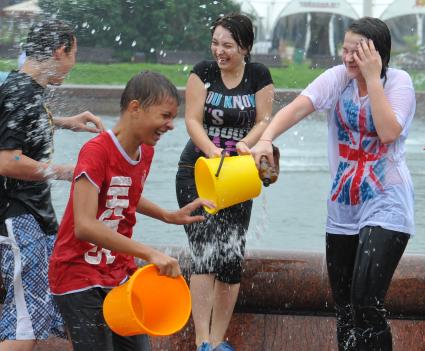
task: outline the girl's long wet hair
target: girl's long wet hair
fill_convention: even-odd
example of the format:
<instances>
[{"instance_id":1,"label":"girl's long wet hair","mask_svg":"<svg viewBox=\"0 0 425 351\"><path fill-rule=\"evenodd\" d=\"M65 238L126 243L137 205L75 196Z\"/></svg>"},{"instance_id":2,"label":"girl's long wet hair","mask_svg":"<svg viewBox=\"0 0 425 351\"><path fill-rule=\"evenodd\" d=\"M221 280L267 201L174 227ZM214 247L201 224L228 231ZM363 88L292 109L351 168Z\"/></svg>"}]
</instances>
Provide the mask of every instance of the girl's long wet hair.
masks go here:
<instances>
[{"instance_id":1,"label":"girl's long wet hair","mask_svg":"<svg viewBox=\"0 0 425 351\"><path fill-rule=\"evenodd\" d=\"M221 26L229 31L237 44L243 49L247 50L247 54L245 57L245 62L250 62L250 52L252 48L254 40L254 34L252 22L249 17L241 14L232 13L219 18L214 21L211 28L212 36L217 26Z\"/></svg>"},{"instance_id":2,"label":"girl's long wet hair","mask_svg":"<svg viewBox=\"0 0 425 351\"><path fill-rule=\"evenodd\" d=\"M361 35L367 38L372 40L376 49L379 53L381 57L382 61L382 68L380 77L387 79L386 75L390 59L391 47L391 35L388 26L381 20L377 18L368 17L364 17L355 21L347 28L346 32L350 32Z\"/></svg>"},{"instance_id":3,"label":"girl's long wet hair","mask_svg":"<svg viewBox=\"0 0 425 351\"><path fill-rule=\"evenodd\" d=\"M158 73L150 71L142 71L134 76L128 81L122 94L120 104L121 112L124 112L128 107L129 103L133 100L138 100L143 110L153 105L161 104L164 99L170 98L175 100L179 106L180 102L180 98L176 87L164 76Z\"/></svg>"}]
</instances>

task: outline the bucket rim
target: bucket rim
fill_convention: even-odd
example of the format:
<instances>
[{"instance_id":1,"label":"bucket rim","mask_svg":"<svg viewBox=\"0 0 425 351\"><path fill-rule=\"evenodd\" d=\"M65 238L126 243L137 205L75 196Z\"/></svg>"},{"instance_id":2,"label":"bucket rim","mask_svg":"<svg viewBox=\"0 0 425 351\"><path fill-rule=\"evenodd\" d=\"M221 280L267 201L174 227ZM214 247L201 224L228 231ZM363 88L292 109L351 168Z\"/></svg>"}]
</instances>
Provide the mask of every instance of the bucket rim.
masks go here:
<instances>
[{"instance_id":1,"label":"bucket rim","mask_svg":"<svg viewBox=\"0 0 425 351\"><path fill-rule=\"evenodd\" d=\"M211 159L201 156L196 160L194 168L195 176L195 185L198 193L198 197L210 200L218 206L219 201L218 199L218 195L215 195L214 198L210 198L204 197L199 194L199 186L198 181L200 180L196 176L197 168L199 171L199 165L203 164L202 165L208 168L210 172L209 172L212 182L216 188L217 184L217 180L215 176L213 176L217 170L214 170L211 165L211 164L207 161ZM219 210L220 209L216 208L211 209L205 206L203 206L204 209L207 213L212 214L216 214Z\"/></svg>"}]
</instances>

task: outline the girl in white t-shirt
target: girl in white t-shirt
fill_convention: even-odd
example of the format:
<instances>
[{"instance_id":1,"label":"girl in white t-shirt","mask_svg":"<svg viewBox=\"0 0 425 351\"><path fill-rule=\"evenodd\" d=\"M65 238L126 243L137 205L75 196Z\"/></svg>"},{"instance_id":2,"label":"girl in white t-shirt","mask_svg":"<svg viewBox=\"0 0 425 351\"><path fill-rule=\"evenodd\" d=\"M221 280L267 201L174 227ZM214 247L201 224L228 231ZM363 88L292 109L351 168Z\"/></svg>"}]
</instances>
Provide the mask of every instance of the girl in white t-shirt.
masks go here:
<instances>
[{"instance_id":1,"label":"girl in white t-shirt","mask_svg":"<svg viewBox=\"0 0 425 351\"><path fill-rule=\"evenodd\" d=\"M262 155L266 155L273 164L271 141L314 111L328 111L328 143L329 165L332 178L331 189L327 202L328 212L326 228L326 255L329 278L337 313L337 335L339 350L392 350L392 337L390 328L385 319L384 300L394 272L410 237L414 232L414 195L412 182L405 160L405 142L415 111L415 94L411 79L405 71L388 68L391 46L391 37L387 25L379 19L366 17L356 21L347 28L344 40L342 58L344 64L327 70L315 80L291 103L279 111L252 150L257 163Z\"/></svg>"}]
</instances>

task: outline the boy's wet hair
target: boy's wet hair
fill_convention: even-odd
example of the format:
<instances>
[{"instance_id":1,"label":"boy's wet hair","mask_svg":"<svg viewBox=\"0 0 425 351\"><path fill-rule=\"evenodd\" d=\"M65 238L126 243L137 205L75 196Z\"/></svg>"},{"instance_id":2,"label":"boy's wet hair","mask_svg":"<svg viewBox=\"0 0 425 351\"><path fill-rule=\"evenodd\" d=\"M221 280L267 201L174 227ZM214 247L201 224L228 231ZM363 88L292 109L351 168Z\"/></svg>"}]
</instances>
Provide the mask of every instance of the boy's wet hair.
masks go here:
<instances>
[{"instance_id":1,"label":"boy's wet hair","mask_svg":"<svg viewBox=\"0 0 425 351\"><path fill-rule=\"evenodd\" d=\"M31 26L28 34L26 43L24 44L24 48L27 57L31 57L38 61L43 61L51 58L55 50L59 49L60 47L64 46L66 53L70 52L75 41L75 34L69 25L63 21L55 19L51 19L38 22Z\"/></svg>"},{"instance_id":2,"label":"boy's wet hair","mask_svg":"<svg viewBox=\"0 0 425 351\"><path fill-rule=\"evenodd\" d=\"M381 20L377 18L369 17L364 17L355 21L347 28L346 32L350 32L361 35L367 38L372 40L376 49L381 57L382 63L381 78L386 77L386 73L389 65L391 49L391 36L390 31L387 25Z\"/></svg>"},{"instance_id":3,"label":"boy's wet hair","mask_svg":"<svg viewBox=\"0 0 425 351\"><path fill-rule=\"evenodd\" d=\"M254 40L254 34L252 22L249 17L241 14L233 13L218 18L214 21L211 28L212 36L217 26L221 26L229 31L239 47L247 50L247 54L244 61L249 62L250 58L250 52L252 48Z\"/></svg>"},{"instance_id":4,"label":"boy's wet hair","mask_svg":"<svg viewBox=\"0 0 425 351\"><path fill-rule=\"evenodd\" d=\"M121 108L121 112L125 111L128 107L129 103L133 100L139 101L140 105L145 109L153 105L161 104L164 99L169 98L174 99L179 106L180 102L180 98L176 87L164 76L158 73L149 71L142 71L131 78L128 82L121 96L120 106Z\"/></svg>"}]
</instances>

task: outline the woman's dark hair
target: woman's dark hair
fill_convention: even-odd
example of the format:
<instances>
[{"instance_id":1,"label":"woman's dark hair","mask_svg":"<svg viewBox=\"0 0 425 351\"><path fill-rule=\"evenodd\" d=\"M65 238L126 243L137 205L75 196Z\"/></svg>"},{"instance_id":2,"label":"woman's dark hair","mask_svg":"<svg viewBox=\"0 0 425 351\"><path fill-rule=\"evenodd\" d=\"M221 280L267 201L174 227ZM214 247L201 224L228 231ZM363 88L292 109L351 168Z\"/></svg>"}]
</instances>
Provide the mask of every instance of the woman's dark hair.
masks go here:
<instances>
[{"instance_id":1,"label":"woman's dark hair","mask_svg":"<svg viewBox=\"0 0 425 351\"><path fill-rule=\"evenodd\" d=\"M165 98L170 98L175 100L179 106L180 100L176 87L165 77L157 72L145 71L137 74L128 81L124 90L121 96L120 106L121 108L121 112L125 111L132 100L137 100L144 109L154 105L160 104Z\"/></svg>"},{"instance_id":2,"label":"woman's dark hair","mask_svg":"<svg viewBox=\"0 0 425 351\"><path fill-rule=\"evenodd\" d=\"M381 20L377 18L368 17L364 17L355 21L347 28L346 32L350 32L358 34L372 40L376 49L379 53L382 59L382 63L381 78L386 77L386 73L389 65L391 49L391 35L389 30L386 24Z\"/></svg>"},{"instance_id":3,"label":"woman's dark hair","mask_svg":"<svg viewBox=\"0 0 425 351\"><path fill-rule=\"evenodd\" d=\"M240 14L232 13L219 18L214 21L211 28L211 34L213 34L217 26L221 26L229 31L240 48L247 50L247 54L244 61L249 62L250 58L250 52L252 48L254 40L254 34L252 22L249 17Z\"/></svg>"},{"instance_id":4,"label":"woman's dark hair","mask_svg":"<svg viewBox=\"0 0 425 351\"><path fill-rule=\"evenodd\" d=\"M24 47L27 56L35 59L38 61L43 61L48 59L53 56L54 51L63 46L65 47L65 52L69 53L75 41L75 36L69 25L64 21L53 19L36 22L30 29L28 35L26 43Z\"/></svg>"}]
</instances>

